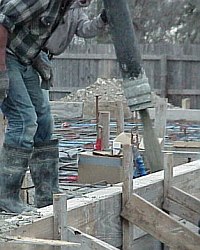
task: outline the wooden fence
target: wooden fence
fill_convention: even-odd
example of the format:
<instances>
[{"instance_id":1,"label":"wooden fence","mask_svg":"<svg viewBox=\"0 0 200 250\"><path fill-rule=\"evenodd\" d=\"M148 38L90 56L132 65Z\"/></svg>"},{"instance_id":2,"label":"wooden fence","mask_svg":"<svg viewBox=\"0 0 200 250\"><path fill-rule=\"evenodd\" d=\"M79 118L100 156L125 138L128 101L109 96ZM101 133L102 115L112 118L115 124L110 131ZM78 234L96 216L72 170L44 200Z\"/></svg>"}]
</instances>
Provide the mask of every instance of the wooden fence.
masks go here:
<instances>
[{"instance_id":1,"label":"wooden fence","mask_svg":"<svg viewBox=\"0 0 200 250\"><path fill-rule=\"evenodd\" d=\"M185 46L165 44L151 44L149 45L141 45L140 47L146 73L153 91L162 96L168 98L170 103L180 106L183 98L191 98L191 108L200 108L200 46L196 45L185 45ZM73 45L63 54L54 58L53 62L55 73L55 83L50 92L50 96L51 100L57 100L68 93L81 88L84 88L95 82L97 78L121 78L121 73L116 58L115 51L113 45L85 44L87 45Z\"/></svg>"}]
</instances>

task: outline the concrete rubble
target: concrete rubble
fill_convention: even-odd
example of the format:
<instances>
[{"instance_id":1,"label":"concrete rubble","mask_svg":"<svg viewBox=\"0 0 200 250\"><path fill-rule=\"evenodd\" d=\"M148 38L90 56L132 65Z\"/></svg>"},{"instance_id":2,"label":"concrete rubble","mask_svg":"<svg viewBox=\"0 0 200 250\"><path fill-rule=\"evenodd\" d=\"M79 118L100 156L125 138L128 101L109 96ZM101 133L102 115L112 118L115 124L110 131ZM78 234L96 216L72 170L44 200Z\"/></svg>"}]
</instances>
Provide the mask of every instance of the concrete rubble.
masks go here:
<instances>
[{"instance_id":1,"label":"concrete rubble","mask_svg":"<svg viewBox=\"0 0 200 250\"><path fill-rule=\"evenodd\" d=\"M63 98L62 100L68 102L73 102L77 101L77 102L81 101L86 102L91 102L95 101L95 97L99 95L99 101L101 102L106 101L104 102L113 101L122 101L126 102L126 100L123 94L122 85L122 80L113 78L114 79L108 79L98 78L96 82L93 84L89 86L84 89L80 89L75 92L72 93Z\"/></svg>"}]
</instances>

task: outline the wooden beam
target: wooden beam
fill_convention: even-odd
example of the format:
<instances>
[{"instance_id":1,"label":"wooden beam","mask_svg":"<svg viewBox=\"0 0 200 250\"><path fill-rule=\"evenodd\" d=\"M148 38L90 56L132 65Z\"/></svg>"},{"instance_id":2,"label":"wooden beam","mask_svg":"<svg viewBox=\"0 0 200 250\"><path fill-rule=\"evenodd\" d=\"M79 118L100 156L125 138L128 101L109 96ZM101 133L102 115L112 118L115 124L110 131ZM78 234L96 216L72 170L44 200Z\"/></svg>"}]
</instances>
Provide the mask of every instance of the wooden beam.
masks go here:
<instances>
[{"instance_id":1,"label":"wooden beam","mask_svg":"<svg viewBox=\"0 0 200 250\"><path fill-rule=\"evenodd\" d=\"M168 198L166 198L163 204L163 209L175 215L179 216L179 217L188 221L194 224L194 225L198 225L198 222L200 218L200 214L180 204L175 201L172 200Z\"/></svg>"},{"instance_id":2,"label":"wooden beam","mask_svg":"<svg viewBox=\"0 0 200 250\"><path fill-rule=\"evenodd\" d=\"M80 53L74 54L67 52L65 52L58 56L55 56L54 59L77 59L78 57L79 61L81 59L86 60L84 59L98 60L102 59L103 60L115 60L117 59L115 54L113 53L107 54L103 54L85 53ZM167 61L176 61L195 62L200 62L199 57L192 55L183 55L179 57L171 55L167 55ZM142 60L147 61L159 61L162 59L162 55L151 55L145 54L147 55L142 55Z\"/></svg>"},{"instance_id":3,"label":"wooden beam","mask_svg":"<svg viewBox=\"0 0 200 250\"><path fill-rule=\"evenodd\" d=\"M198 89L168 89L167 92L168 95L185 95L187 96L200 95L200 90ZM161 94L161 90L159 89L154 89L154 92L158 94Z\"/></svg>"},{"instance_id":4,"label":"wooden beam","mask_svg":"<svg viewBox=\"0 0 200 250\"><path fill-rule=\"evenodd\" d=\"M167 114L166 114L168 122L169 121L183 120L192 121L200 121L200 110L198 109L190 109L186 110L179 108L175 109L167 109ZM155 119L155 110L154 108L150 108L149 110L151 119Z\"/></svg>"},{"instance_id":5,"label":"wooden beam","mask_svg":"<svg viewBox=\"0 0 200 250\"><path fill-rule=\"evenodd\" d=\"M172 201L173 200L191 210L198 213L200 216L200 199L196 198L196 197L189 194L174 186L170 188L168 192L168 199L169 197Z\"/></svg>"},{"instance_id":6,"label":"wooden beam","mask_svg":"<svg viewBox=\"0 0 200 250\"><path fill-rule=\"evenodd\" d=\"M80 244L78 243L74 243L65 241L55 240L51 240L35 238L28 237L14 236L7 236L3 237L1 236L0 238L5 240L9 242L7 243L20 244L34 245L47 246L67 246L67 247L71 246L76 247L80 247Z\"/></svg>"},{"instance_id":7,"label":"wooden beam","mask_svg":"<svg viewBox=\"0 0 200 250\"><path fill-rule=\"evenodd\" d=\"M121 216L150 234L157 239L164 243L170 247L177 249L192 250L199 250L200 242L200 235L194 233L170 216L138 195L134 193L133 195L122 211Z\"/></svg>"},{"instance_id":8,"label":"wooden beam","mask_svg":"<svg viewBox=\"0 0 200 250\"><path fill-rule=\"evenodd\" d=\"M53 57L55 58L53 59L68 59L73 60L73 59L77 60L77 57L80 60L116 60L117 58L115 54L100 54L88 53L84 53L74 54L66 52L67 53L62 53L61 55ZM143 55L142 58L145 61L157 61L161 60L161 56L157 55Z\"/></svg>"},{"instance_id":9,"label":"wooden beam","mask_svg":"<svg viewBox=\"0 0 200 250\"><path fill-rule=\"evenodd\" d=\"M117 250L119 249L105 242L100 240L77 229L72 227L69 227L68 231L69 237L71 241L77 242L81 244L81 250ZM71 250L69 246L68 250Z\"/></svg>"},{"instance_id":10,"label":"wooden beam","mask_svg":"<svg viewBox=\"0 0 200 250\"><path fill-rule=\"evenodd\" d=\"M83 116L83 102L73 102L55 101L51 101L50 103L53 116L58 117L66 118L68 119L75 118L79 118Z\"/></svg>"},{"instance_id":11,"label":"wooden beam","mask_svg":"<svg viewBox=\"0 0 200 250\"><path fill-rule=\"evenodd\" d=\"M177 56L169 55L168 55L167 59L170 61L179 61L194 62L198 62L200 61L198 56L192 55L182 55L178 57Z\"/></svg>"}]
</instances>

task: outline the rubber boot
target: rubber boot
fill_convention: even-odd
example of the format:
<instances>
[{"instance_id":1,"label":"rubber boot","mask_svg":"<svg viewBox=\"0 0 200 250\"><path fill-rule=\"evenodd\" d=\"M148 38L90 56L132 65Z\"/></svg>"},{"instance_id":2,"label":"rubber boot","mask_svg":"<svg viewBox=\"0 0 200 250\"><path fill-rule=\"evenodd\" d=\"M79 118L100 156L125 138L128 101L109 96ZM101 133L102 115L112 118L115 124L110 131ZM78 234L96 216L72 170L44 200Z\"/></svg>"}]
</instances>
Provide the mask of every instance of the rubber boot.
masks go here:
<instances>
[{"instance_id":1,"label":"rubber boot","mask_svg":"<svg viewBox=\"0 0 200 250\"><path fill-rule=\"evenodd\" d=\"M0 210L2 210L11 213L17 213L17 214L33 210L30 206L24 204L20 197L20 191L22 184L28 165L28 161L31 156L32 150L28 150L24 149L11 147L4 144L1 150L0 155Z\"/></svg>"},{"instance_id":2,"label":"rubber boot","mask_svg":"<svg viewBox=\"0 0 200 250\"><path fill-rule=\"evenodd\" d=\"M29 167L30 169L31 175L35 188L35 198L34 202L36 207L39 208L47 206L53 204L53 194L56 193L62 193L59 189L58 178L58 167L59 155L58 140L54 139L56 140L51 140L47 142L38 144L35 145L32 157L29 163Z\"/></svg>"}]
</instances>

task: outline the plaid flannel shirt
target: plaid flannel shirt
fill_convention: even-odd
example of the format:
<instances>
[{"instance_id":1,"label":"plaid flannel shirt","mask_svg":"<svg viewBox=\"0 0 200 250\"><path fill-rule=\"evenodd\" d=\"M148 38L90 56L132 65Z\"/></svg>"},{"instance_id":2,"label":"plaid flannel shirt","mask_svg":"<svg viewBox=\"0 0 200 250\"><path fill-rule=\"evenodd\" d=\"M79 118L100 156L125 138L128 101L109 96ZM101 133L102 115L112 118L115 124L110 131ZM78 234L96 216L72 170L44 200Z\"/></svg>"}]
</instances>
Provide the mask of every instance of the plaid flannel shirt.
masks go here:
<instances>
[{"instance_id":1,"label":"plaid flannel shirt","mask_svg":"<svg viewBox=\"0 0 200 250\"><path fill-rule=\"evenodd\" d=\"M62 1L60 0L26 0L28 1L20 0L2 0L0 4L0 24L6 27L9 31L9 35L8 44L7 48L19 58L22 63L27 64L31 64L32 60L40 51L43 45L51 33L60 9Z\"/></svg>"}]
</instances>

